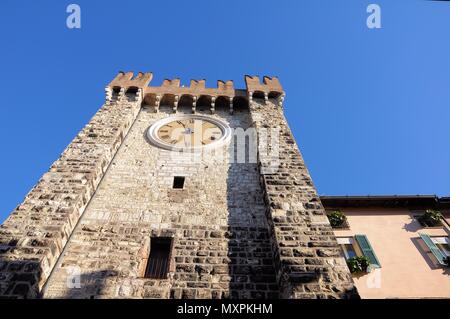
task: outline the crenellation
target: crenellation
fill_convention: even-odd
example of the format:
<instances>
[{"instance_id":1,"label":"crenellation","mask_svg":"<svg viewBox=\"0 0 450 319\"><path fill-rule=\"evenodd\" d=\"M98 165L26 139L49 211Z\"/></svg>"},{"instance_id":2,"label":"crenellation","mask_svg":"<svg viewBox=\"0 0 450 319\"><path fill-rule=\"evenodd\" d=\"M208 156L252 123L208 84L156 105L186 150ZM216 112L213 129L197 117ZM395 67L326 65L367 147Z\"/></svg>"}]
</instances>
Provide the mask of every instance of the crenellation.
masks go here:
<instances>
[{"instance_id":1,"label":"crenellation","mask_svg":"<svg viewBox=\"0 0 450 319\"><path fill-rule=\"evenodd\" d=\"M153 77L153 73L147 73L139 72L135 78L133 72L120 72L108 85L108 87L113 88L122 88L127 91L131 87L143 88L148 86L151 81Z\"/></svg>"},{"instance_id":2,"label":"crenellation","mask_svg":"<svg viewBox=\"0 0 450 319\"><path fill-rule=\"evenodd\" d=\"M218 80L217 82L217 86L218 90L227 92L228 91L234 91L234 82L231 80L226 81L222 80Z\"/></svg>"},{"instance_id":3,"label":"crenellation","mask_svg":"<svg viewBox=\"0 0 450 319\"><path fill-rule=\"evenodd\" d=\"M216 88L206 88L206 80L191 80L189 87L180 86L181 83L179 78L171 79L165 79L160 86L148 86L153 77L152 73L140 73L133 79L133 72L121 72L116 77L105 89L106 100L108 104L116 99L124 99L129 91L133 90L133 95L136 100L144 100L147 104L155 107L155 112L159 112L160 101L165 98L172 101L174 112L178 107L176 104L181 97L185 95L189 96L194 100L191 107L194 113L196 110L196 101L203 96L208 96L212 101L222 96L228 98L231 114L233 111L232 104L236 97L245 99L251 101L255 98L262 98L267 105L269 99L277 99L276 105L282 106L285 94L277 77L263 76L263 83L260 83L259 77L255 76L245 76L246 90L241 90L235 89L233 81L229 80L218 80ZM213 104L210 108L212 113L215 108Z\"/></svg>"}]
</instances>

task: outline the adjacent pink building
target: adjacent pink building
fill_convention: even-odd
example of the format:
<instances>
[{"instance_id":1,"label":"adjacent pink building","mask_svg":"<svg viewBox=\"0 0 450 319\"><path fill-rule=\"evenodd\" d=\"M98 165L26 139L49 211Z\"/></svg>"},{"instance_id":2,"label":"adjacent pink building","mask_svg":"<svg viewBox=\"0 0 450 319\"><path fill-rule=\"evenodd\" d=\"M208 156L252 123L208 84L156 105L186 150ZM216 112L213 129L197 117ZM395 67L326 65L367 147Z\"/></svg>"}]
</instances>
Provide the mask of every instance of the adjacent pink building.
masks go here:
<instances>
[{"instance_id":1,"label":"adjacent pink building","mask_svg":"<svg viewBox=\"0 0 450 319\"><path fill-rule=\"evenodd\" d=\"M362 298L450 298L450 269L444 260L450 253L449 227L450 217L450 198L442 198L421 195L419 196L326 196L320 197L327 212L340 211L346 216L347 221L339 227L334 229L338 241L341 246L343 255L348 259L357 256L367 256L370 262L369 273L362 272L354 275L354 281ZM430 209L442 213L441 225L430 227L420 218L426 211Z\"/></svg>"}]
</instances>

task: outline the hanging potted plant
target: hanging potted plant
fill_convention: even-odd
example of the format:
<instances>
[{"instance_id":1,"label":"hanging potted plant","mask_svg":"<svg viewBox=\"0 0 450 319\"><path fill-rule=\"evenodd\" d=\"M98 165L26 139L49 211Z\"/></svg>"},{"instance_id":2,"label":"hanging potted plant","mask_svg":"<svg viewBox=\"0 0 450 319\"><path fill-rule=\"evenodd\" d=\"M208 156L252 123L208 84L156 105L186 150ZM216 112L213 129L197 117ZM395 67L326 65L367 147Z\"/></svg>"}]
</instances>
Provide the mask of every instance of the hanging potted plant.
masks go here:
<instances>
[{"instance_id":1,"label":"hanging potted plant","mask_svg":"<svg viewBox=\"0 0 450 319\"><path fill-rule=\"evenodd\" d=\"M366 273L370 271L370 262L368 258L364 256L357 256L351 258L347 260L347 264L351 273L355 274L362 273Z\"/></svg>"},{"instance_id":2,"label":"hanging potted plant","mask_svg":"<svg viewBox=\"0 0 450 319\"><path fill-rule=\"evenodd\" d=\"M430 210L426 210L426 212L418 218L418 220L423 226L428 227L432 227L441 226L442 224L442 215L439 211L428 209Z\"/></svg>"},{"instance_id":3,"label":"hanging potted plant","mask_svg":"<svg viewBox=\"0 0 450 319\"><path fill-rule=\"evenodd\" d=\"M330 224L333 228L348 228L348 224L346 216L340 211L337 210L327 214Z\"/></svg>"},{"instance_id":4,"label":"hanging potted plant","mask_svg":"<svg viewBox=\"0 0 450 319\"><path fill-rule=\"evenodd\" d=\"M450 255L449 255L444 258L444 262L448 268L449 267L450 267Z\"/></svg>"}]
</instances>

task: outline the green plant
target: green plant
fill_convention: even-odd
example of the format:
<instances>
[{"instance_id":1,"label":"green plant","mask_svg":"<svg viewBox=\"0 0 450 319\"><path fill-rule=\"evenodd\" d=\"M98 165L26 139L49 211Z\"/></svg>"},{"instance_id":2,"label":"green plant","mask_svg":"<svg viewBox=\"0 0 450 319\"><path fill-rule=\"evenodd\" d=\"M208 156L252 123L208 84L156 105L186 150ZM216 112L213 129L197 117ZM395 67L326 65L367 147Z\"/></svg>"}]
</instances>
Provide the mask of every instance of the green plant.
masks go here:
<instances>
[{"instance_id":1,"label":"green plant","mask_svg":"<svg viewBox=\"0 0 450 319\"><path fill-rule=\"evenodd\" d=\"M351 273L358 273L367 272L370 265L370 262L368 258L364 256L356 256L358 257L353 257L347 260L347 264L349 268Z\"/></svg>"},{"instance_id":2,"label":"green plant","mask_svg":"<svg viewBox=\"0 0 450 319\"><path fill-rule=\"evenodd\" d=\"M450 267L450 255L449 255L444 258L444 262L448 268L449 267Z\"/></svg>"},{"instance_id":3,"label":"green plant","mask_svg":"<svg viewBox=\"0 0 450 319\"><path fill-rule=\"evenodd\" d=\"M430 227L442 225L441 224L442 215L439 211L428 209L430 210L426 210L426 211L423 215L419 217L419 221L422 225L427 226L432 226Z\"/></svg>"},{"instance_id":4,"label":"green plant","mask_svg":"<svg viewBox=\"0 0 450 319\"><path fill-rule=\"evenodd\" d=\"M332 227L340 227L344 225L346 223L347 219L345 215L340 211L334 211L330 213L327 216Z\"/></svg>"}]
</instances>

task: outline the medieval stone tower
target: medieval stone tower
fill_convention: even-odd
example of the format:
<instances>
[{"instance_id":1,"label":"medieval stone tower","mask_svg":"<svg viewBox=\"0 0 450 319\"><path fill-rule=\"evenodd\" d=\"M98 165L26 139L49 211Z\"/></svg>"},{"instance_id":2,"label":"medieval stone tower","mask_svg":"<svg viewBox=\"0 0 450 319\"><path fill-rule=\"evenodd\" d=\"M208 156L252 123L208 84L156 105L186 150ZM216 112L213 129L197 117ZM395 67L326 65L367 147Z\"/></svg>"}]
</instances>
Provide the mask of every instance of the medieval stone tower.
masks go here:
<instances>
[{"instance_id":1,"label":"medieval stone tower","mask_svg":"<svg viewBox=\"0 0 450 319\"><path fill-rule=\"evenodd\" d=\"M235 89L232 81L218 81L217 88L206 88L204 80L192 80L189 87L182 87L178 79L164 81L161 86L149 86L152 73L140 73L134 77L131 73L120 73L106 88L106 102L72 142L0 228L0 297L51 298L338 298L357 297L352 280L305 165L283 114L284 92L277 78L264 77L262 84L258 77L245 76L246 89ZM251 136L256 137L256 154L252 162L250 152L245 153L245 161L237 161L234 131L247 132L244 145L250 145ZM203 133L198 140L194 137L199 131Z\"/></svg>"}]
</instances>

